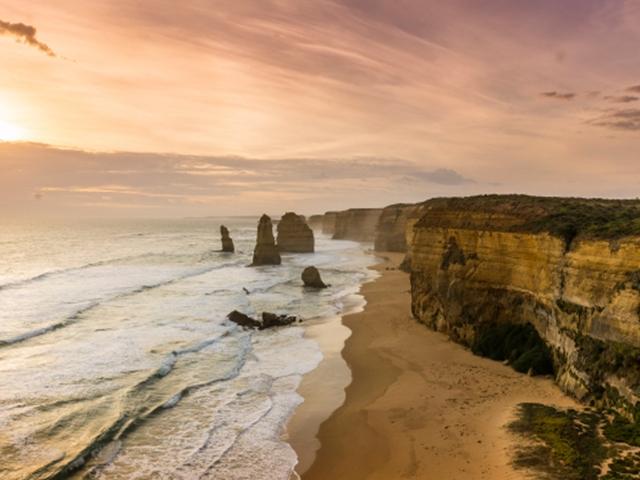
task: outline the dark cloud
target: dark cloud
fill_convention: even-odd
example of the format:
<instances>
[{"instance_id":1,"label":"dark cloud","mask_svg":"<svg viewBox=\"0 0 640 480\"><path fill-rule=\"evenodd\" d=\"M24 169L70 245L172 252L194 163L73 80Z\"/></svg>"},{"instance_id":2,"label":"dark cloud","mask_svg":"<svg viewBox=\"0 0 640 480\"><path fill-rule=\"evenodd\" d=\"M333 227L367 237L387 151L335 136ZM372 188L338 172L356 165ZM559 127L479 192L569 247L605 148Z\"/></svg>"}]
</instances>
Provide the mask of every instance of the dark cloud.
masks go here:
<instances>
[{"instance_id":1,"label":"dark cloud","mask_svg":"<svg viewBox=\"0 0 640 480\"><path fill-rule=\"evenodd\" d=\"M556 99L561 100L571 100L575 98L576 97L576 93L568 92L564 93L555 91L549 91L547 92L543 92L542 91L541 96L548 98Z\"/></svg>"},{"instance_id":2,"label":"dark cloud","mask_svg":"<svg viewBox=\"0 0 640 480\"><path fill-rule=\"evenodd\" d=\"M37 32L35 27L21 23L12 23L0 20L0 35L7 35L15 37L17 41L21 42L34 47L51 57L55 57L56 55L50 47L36 38L36 34Z\"/></svg>"},{"instance_id":3,"label":"dark cloud","mask_svg":"<svg viewBox=\"0 0 640 480\"><path fill-rule=\"evenodd\" d=\"M624 110L612 111L590 121L589 123L597 126L604 127L616 130L631 131L640 131L640 109L626 109Z\"/></svg>"},{"instance_id":4,"label":"dark cloud","mask_svg":"<svg viewBox=\"0 0 640 480\"><path fill-rule=\"evenodd\" d=\"M634 102L640 100L640 97L628 95L624 95L620 96L608 96L604 97L605 99L615 103L629 103Z\"/></svg>"},{"instance_id":5,"label":"dark cloud","mask_svg":"<svg viewBox=\"0 0 640 480\"><path fill-rule=\"evenodd\" d=\"M634 85L636 86L632 86L626 89L628 92L639 93L640 93L640 85Z\"/></svg>"}]
</instances>

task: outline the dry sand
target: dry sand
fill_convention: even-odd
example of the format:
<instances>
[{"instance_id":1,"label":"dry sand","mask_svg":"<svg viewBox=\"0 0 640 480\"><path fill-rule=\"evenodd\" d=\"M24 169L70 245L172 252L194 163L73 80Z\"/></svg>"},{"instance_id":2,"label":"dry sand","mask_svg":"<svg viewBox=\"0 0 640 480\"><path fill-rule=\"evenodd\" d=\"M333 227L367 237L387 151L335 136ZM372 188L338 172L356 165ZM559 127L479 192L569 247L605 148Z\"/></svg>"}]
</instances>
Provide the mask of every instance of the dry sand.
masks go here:
<instances>
[{"instance_id":1,"label":"dry sand","mask_svg":"<svg viewBox=\"0 0 640 480\"><path fill-rule=\"evenodd\" d=\"M364 311L343 317L343 323L353 332L344 345L342 355L351 372L352 382L347 386L344 403L320 426L316 440L309 438L317 429L319 415L343 396L330 395L332 403L310 400L326 394L335 384L328 383L334 371L339 378L337 385L346 383L340 359L332 355L316 374L304 380L300 391L308 401L299 408L292 422L295 428L289 431L291 443L303 461L298 470L303 480L478 479L498 480L531 478L526 472L511 467L511 453L521 440L506 430L505 426L513 418L517 404L524 402L539 402L561 406L575 406L574 401L561 393L551 380L521 375L501 363L477 357L440 334L426 328L410 317L409 276L395 268L402 259L399 254L385 254L385 262L377 266L382 277L363 286L362 292L367 302Z\"/></svg>"}]
</instances>

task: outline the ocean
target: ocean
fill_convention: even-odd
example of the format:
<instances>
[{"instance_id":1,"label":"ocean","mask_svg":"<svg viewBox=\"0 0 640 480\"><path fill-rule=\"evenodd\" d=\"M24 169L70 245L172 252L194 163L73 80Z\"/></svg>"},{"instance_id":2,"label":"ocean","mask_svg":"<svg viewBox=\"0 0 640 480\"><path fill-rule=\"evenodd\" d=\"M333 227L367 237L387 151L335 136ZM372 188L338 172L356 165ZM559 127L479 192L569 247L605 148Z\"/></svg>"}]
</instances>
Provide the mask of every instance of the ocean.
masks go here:
<instances>
[{"instance_id":1,"label":"ocean","mask_svg":"<svg viewBox=\"0 0 640 480\"><path fill-rule=\"evenodd\" d=\"M359 300L359 286L374 275L369 268L375 261L364 245L316 234L316 254L284 254L282 266L248 268L255 242L257 218L205 218L173 220L142 220L60 221L5 224L0 232L0 476L3 480L69 478L142 479L289 479L297 462L296 454L282 436L288 418L303 399L295 392L303 375L316 367L323 357L316 341L305 337L305 326L334 317ZM302 324L264 331L246 331L225 319L233 309L255 316L263 311L295 315L305 320ZM316 265L330 288L320 291L304 290L299 277L306 265ZM236 246L236 254L220 253L219 225L227 225Z\"/></svg>"}]
</instances>

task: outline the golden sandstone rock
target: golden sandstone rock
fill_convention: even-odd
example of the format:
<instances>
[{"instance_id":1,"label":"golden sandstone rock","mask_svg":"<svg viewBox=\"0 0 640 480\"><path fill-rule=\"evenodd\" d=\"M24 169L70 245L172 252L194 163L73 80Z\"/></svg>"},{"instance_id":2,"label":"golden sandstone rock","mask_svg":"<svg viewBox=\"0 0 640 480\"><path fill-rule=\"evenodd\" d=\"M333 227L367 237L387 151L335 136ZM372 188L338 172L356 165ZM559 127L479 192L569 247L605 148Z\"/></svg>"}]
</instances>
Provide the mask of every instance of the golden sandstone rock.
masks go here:
<instances>
[{"instance_id":1,"label":"golden sandstone rock","mask_svg":"<svg viewBox=\"0 0 640 480\"><path fill-rule=\"evenodd\" d=\"M434 329L447 333L452 339L473 348L480 332L488 326L505 324L532 325L550 349L557 382L568 392L583 400L592 400L597 405L612 405L631 413L640 398L640 238L623 223L610 218L621 210L633 216L638 203L617 203L509 196L491 196L472 199L440 199L422 203L423 217L415 224L409 250L413 314L421 322Z\"/></svg>"}]
</instances>

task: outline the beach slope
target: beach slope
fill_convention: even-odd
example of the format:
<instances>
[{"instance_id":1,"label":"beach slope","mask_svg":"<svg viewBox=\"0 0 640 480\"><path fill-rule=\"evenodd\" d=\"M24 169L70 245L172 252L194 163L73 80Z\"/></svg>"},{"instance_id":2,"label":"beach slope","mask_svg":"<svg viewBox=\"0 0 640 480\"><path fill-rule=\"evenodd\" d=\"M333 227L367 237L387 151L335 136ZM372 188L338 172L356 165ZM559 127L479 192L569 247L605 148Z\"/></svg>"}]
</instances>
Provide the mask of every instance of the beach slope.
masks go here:
<instances>
[{"instance_id":1,"label":"beach slope","mask_svg":"<svg viewBox=\"0 0 640 480\"><path fill-rule=\"evenodd\" d=\"M563 395L550 379L533 378L517 373L507 366L475 356L443 335L428 329L411 318L408 274L396 269L402 258L400 254L381 254L384 261L375 267L382 276L362 288L367 304L364 311L343 317L343 322L353 333L344 345L343 356L352 372L352 383L347 387L345 403L321 425L318 436L321 446L310 468L300 474L304 480L347 479L351 480L428 479L440 478L461 479L515 479L528 478L526 473L511 466L511 454L519 441L504 427L514 417L516 406L522 402L538 402L560 406L575 406L573 400Z\"/></svg>"}]
</instances>

